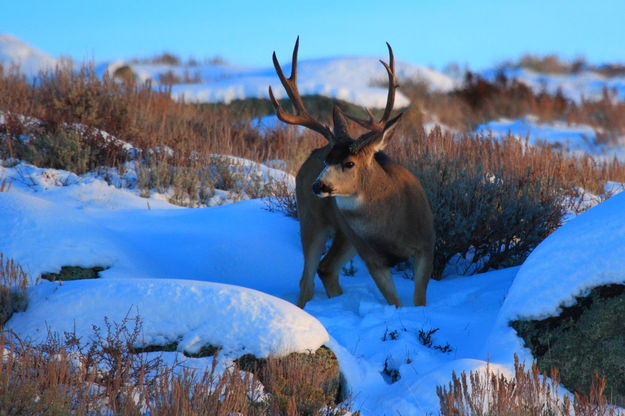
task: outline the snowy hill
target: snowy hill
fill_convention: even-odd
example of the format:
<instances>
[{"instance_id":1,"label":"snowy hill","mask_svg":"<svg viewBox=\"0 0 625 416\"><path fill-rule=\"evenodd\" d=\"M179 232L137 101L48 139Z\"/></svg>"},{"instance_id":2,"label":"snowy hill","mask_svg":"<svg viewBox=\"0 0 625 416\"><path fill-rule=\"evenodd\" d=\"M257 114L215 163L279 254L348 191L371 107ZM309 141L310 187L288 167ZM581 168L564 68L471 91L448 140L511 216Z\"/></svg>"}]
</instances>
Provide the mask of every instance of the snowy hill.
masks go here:
<instances>
[{"instance_id":1,"label":"snowy hill","mask_svg":"<svg viewBox=\"0 0 625 416\"><path fill-rule=\"evenodd\" d=\"M54 58L41 52L27 44L12 36L7 34L0 34L0 62L6 69L14 65L18 65L21 71L27 76L31 77L37 75L40 71L53 69L60 63Z\"/></svg>"},{"instance_id":2,"label":"snowy hill","mask_svg":"<svg viewBox=\"0 0 625 416\"><path fill-rule=\"evenodd\" d=\"M221 102L228 103L236 99L255 98L267 98L267 87L271 85L278 99L287 97L272 66L260 68L250 68L224 64L189 66L142 64L116 62L109 65L106 70L109 74L113 74L122 67L129 67L140 81L151 79L158 82L165 75L181 80L192 78L194 82L174 84L172 88L172 94L180 99L195 102ZM298 84L301 95L320 95L343 100L359 105L374 108L384 108L386 101L387 91L386 87L387 79L385 70L376 58L352 57L342 57L307 60L300 60L298 67ZM450 91L457 85L456 81L440 72L417 65L397 61L396 66L397 75L400 83L406 80L425 83L432 91ZM398 91L396 102L397 107L408 105L408 100ZM285 73L290 73L289 57L284 57L282 63ZM270 66L270 56L266 58Z\"/></svg>"}]
</instances>

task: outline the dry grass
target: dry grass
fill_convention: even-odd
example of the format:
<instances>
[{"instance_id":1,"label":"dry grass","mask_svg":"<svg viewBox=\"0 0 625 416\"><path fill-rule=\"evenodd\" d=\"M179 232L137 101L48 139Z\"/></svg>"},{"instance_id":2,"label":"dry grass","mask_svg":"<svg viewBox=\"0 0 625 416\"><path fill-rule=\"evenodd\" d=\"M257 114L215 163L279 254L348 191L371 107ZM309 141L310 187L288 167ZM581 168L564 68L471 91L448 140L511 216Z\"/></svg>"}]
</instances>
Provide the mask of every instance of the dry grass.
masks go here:
<instances>
[{"instance_id":1,"label":"dry grass","mask_svg":"<svg viewBox=\"0 0 625 416\"><path fill-rule=\"evenodd\" d=\"M25 310L27 299L27 287L29 284L29 278L27 274L20 265L16 263L13 259L6 257L0 251L0 330L4 324L15 312Z\"/></svg>"},{"instance_id":2,"label":"dry grass","mask_svg":"<svg viewBox=\"0 0 625 416\"><path fill-rule=\"evenodd\" d=\"M485 373L473 370L468 376L464 371L459 377L454 372L449 386L437 386L437 392L441 407L441 413L446 416L569 416L573 413L577 416L616 416L625 414L610 405L604 395L605 381L596 374L589 395L575 394L572 402L568 395L561 396L559 392L559 380L557 370L552 371L551 378L541 375L535 363L526 371L524 364L520 364L515 354L515 370L514 377L509 379L503 375L494 373L488 366Z\"/></svg>"},{"instance_id":3,"label":"dry grass","mask_svg":"<svg viewBox=\"0 0 625 416\"><path fill-rule=\"evenodd\" d=\"M6 192L10 191L12 184L12 180L8 178L2 178L0 181L0 192Z\"/></svg>"},{"instance_id":4,"label":"dry grass","mask_svg":"<svg viewBox=\"0 0 625 416\"><path fill-rule=\"evenodd\" d=\"M141 339L141 319L128 317L120 323L106 323L105 328L94 328L94 335L87 344L70 332L61 337L57 334L49 334L46 342L41 345L24 342L13 335L0 337L0 345L4 347L3 359L0 363L0 414L93 415L153 415L223 416L235 414L254 416L338 416L345 412L336 407L334 399L323 395L314 383L318 378L316 371L300 357L294 356L267 359L261 382L258 376L242 370L236 365L222 372L217 372L217 356L213 361L213 365L202 372L186 369L179 365L167 366L158 355L136 354L134 346Z\"/></svg>"}]
</instances>

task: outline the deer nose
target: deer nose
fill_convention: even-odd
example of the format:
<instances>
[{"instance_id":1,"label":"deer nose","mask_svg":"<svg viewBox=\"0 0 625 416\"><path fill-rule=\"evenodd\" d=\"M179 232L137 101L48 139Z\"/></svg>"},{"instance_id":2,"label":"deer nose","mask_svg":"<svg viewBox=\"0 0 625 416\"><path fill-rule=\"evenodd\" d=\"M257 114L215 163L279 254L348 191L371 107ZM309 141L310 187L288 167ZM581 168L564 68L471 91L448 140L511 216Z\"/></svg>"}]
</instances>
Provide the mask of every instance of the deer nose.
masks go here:
<instances>
[{"instance_id":1,"label":"deer nose","mask_svg":"<svg viewBox=\"0 0 625 416\"><path fill-rule=\"evenodd\" d=\"M326 193L331 194L332 192L332 188L324 183L318 180L317 180L312 184L312 191L317 195L321 195L319 194Z\"/></svg>"}]
</instances>

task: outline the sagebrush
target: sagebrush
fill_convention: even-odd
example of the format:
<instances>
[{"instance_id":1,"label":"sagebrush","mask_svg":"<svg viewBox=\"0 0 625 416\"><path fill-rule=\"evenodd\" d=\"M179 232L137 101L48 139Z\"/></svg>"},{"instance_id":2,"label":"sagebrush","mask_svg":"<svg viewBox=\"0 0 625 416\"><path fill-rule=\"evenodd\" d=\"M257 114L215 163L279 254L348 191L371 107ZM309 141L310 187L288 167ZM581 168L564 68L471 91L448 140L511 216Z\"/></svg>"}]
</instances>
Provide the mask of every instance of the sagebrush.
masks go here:
<instances>
[{"instance_id":1,"label":"sagebrush","mask_svg":"<svg viewBox=\"0 0 625 416\"><path fill-rule=\"evenodd\" d=\"M514 361L514 375L510 378L494 371L488 365L483 372L479 370L471 371L468 375L463 371L460 376L453 373L452 380L447 386L437 386L437 394L440 400L441 412L443 416L569 416L573 414L577 416L620 416L624 413L610 405L604 394L605 382L601 376L595 375L593 384L588 395L576 394L572 398L568 395L562 395L559 389L559 376L557 370L553 370L548 378L546 374L541 374L535 363L528 370L515 354Z\"/></svg>"}]
</instances>

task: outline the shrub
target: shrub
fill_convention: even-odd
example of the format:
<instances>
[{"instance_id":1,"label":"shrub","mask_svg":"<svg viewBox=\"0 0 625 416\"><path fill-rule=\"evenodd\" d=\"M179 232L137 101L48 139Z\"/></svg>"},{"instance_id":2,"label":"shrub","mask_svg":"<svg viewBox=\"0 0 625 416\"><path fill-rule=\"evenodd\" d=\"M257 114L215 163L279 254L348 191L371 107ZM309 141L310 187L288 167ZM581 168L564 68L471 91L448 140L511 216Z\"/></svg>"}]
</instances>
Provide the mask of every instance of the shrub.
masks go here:
<instances>
[{"instance_id":1,"label":"shrub","mask_svg":"<svg viewBox=\"0 0 625 416\"><path fill-rule=\"evenodd\" d=\"M13 313L25 310L27 302L26 290L29 282L28 276L21 266L11 259L0 253L0 330L13 314Z\"/></svg>"},{"instance_id":2,"label":"shrub","mask_svg":"<svg viewBox=\"0 0 625 416\"><path fill-rule=\"evenodd\" d=\"M0 192L6 192L10 191L12 184L12 180L6 178L2 178L0 181Z\"/></svg>"},{"instance_id":3,"label":"shrub","mask_svg":"<svg viewBox=\"0 0 625 416\"><path fill-rule=\"evenodd\" d=\"M541 374L535 363L527 371L524 364L520 363L515 355L514 363L515 375L511 378L493 372L488 365L484 373L478 370L472 371L467 375L464 371L459 377L454 372L449 386L438 386L436 391L440 401L442 415L447 416L569 416L573 413L577 416L614 416L624 414L613 407L609 406L603 393L604 383L601 377L596 376L589 396L575 394L572 404L568 394L560 398L558 371L553 369L550 380L545 374Z\"/></svg>"},{"instance_id":4,"label":"shrub","mask_svg":"<svg viewBox=\"0 0 625 416\"><path fill-rule=\"evenodd\" d=\"M269 194L263 201L267 210L271 212L279 212L285 215L297 219L298 219L296 198L294 192L292 192L284 182L276 182L271 184L267 190Z\"/></svg>"},{"instance_id":5,"label":"shrub","mask_svg":"<svg viewBox=\"0 0 625 416\"><path fill-rule=\"evenodd\" d=\"M478 154L433 150L425 151L415 160L409 161L409 166L422 183L428 195L433 214L436 236L433 278L440 278L452 260L458 274L469 274L521 264L537 244L560 225L564 213L563 202L560 192L561 185L552 177L540 177L528 168L524 171L517 168L500 166L489 168L488 161L472 159ZM487 140L476 140L470 146L496 147L497 143ZM459 142L449 146L462 146Z\"/></svg>"},{"instance_id":6,"label":"shrub","mask_svg":"<svg viewBox=\"0 0 625 416\"><path fill-rule=\"evenodd\" d=\"M119 166L126 158L126 153L121 144L105 138L101 132L91 129L64 128L53 131L49 131L39 136L26 140L19 138L8 137L4 140L11 141L11 156L20 159L37 166L57 169L61 169L80 174L93 170L101 166Z\"/></svg>"}]
</instances>

